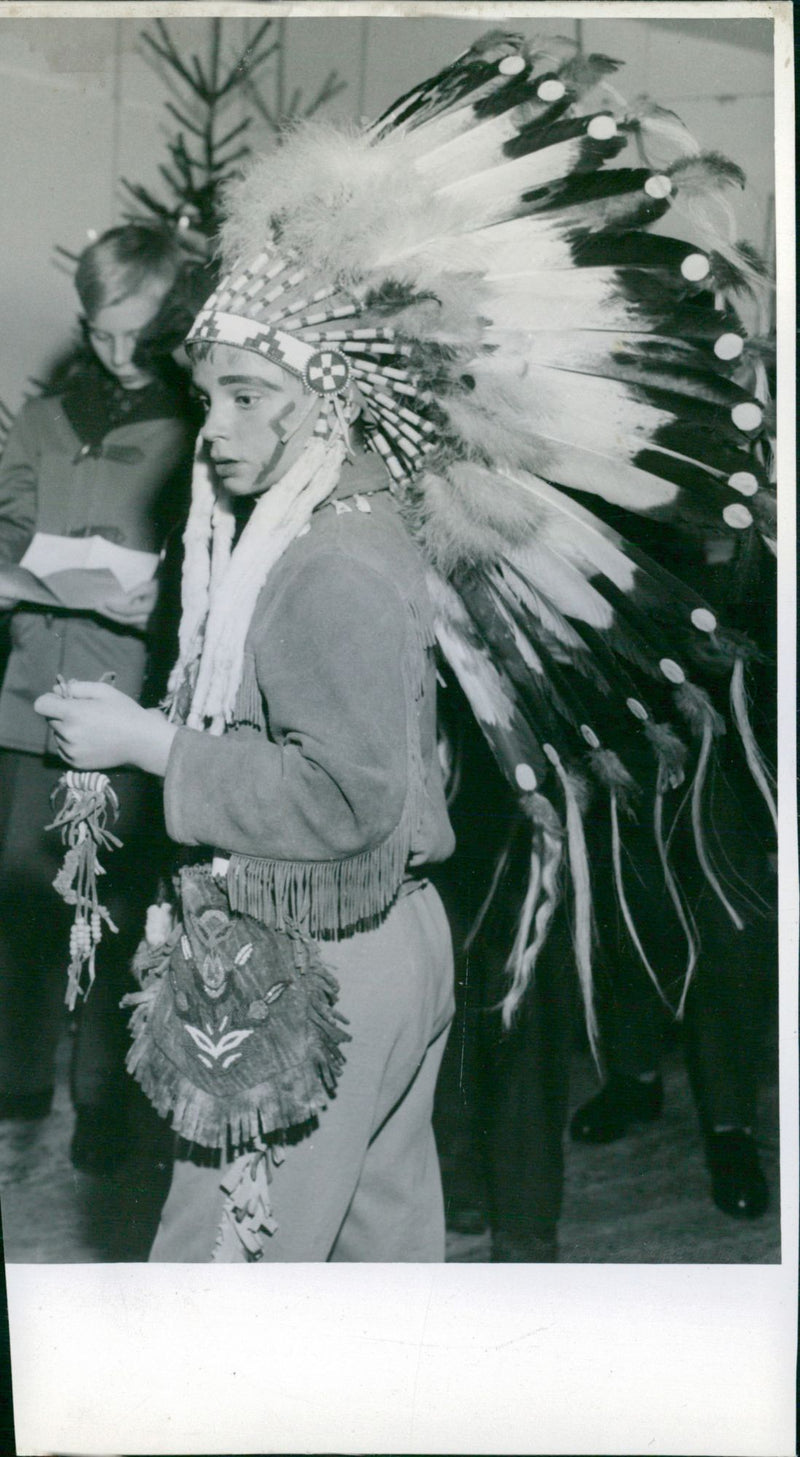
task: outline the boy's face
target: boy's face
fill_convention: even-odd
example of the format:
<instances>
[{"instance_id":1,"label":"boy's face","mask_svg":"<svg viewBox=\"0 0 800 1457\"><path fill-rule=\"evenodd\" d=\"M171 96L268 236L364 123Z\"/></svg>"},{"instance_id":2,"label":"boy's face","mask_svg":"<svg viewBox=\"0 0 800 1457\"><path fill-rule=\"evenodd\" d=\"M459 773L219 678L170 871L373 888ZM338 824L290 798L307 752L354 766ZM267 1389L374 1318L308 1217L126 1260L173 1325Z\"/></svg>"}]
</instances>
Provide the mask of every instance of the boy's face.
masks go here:
<instances>
[{"instance_id":1,"label":"boy's face","mask_svg":"<svg viewBox=\"0 0 800 1457\"><path fill-rule=\"evenodd\" d=\"M156 316L163 300L171 285L171 281L153 280L149 285L133 295L99 310L88 321L88 334L94 352L103 365L127 391L145 388L152 380L153 374L135 365L133 357L140 335Z\"/></svg>"},{"instance_id":2,"label":"boy's face","mask_svg":"<svg viewBox=\"0 0 800 1457\"><path fill-rule=\"evenodd\" d=\"M232 495L244 497L261 493L291 466L305 447L318 412L319 397L308 394L301 380L253 352L219 344L192 369L195 385L205 403L206 419L202 430L217 477Z\"/></svg>"}]
</instances>

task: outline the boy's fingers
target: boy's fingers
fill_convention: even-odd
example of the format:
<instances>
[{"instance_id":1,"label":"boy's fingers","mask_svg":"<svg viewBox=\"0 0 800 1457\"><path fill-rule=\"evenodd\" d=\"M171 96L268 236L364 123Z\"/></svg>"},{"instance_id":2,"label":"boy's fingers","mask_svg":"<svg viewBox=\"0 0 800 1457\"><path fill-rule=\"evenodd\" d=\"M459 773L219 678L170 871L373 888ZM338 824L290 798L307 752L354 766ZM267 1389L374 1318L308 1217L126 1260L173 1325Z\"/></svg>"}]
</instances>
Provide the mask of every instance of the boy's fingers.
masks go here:
<instances>
[{"instance_id":1,"label":"boy's fingers","mask_svg":"<svg viewBox=\"0 0 800 1457\"><path fill-rule=\"evenodd\" d=\"M91 681L69 680L68 686L70 699L95 700L106 700L118 694L118 690L108 683L100 681Z\"/></svg>"},{"instance_id":2,"label":"boy's fingers","mask_svg":"<svg viewBox=\"0 0 800 1457\"><path fill-rule=\"evenodd\" d=\"M60 717L64 712L66 705L66 700L55 692L50 692L41 695L36 699L33 706L36 713L46 717Z\"/></svg>"}]
</instances>

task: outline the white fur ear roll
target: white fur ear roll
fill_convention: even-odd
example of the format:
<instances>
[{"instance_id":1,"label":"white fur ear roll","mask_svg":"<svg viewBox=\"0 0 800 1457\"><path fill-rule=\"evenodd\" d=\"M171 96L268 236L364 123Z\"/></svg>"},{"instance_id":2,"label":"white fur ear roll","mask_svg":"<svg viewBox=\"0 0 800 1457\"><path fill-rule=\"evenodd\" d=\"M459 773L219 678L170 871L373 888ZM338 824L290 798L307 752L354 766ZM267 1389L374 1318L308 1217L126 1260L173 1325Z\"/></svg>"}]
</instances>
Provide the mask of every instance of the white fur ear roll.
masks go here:
<instances>
[{"instance_id":1,"label":"white fur ear roll","mask_svg":"<svg viewBox=\"0 0 800 1457\"><path fill-rule=\"evenodd\" d=\"M212 525L216 497L210 465L205 456L205 441L200 433L195 445L190 508L183 537L184 550L181 591L181 620L179 630L179 657L170 677L170 691L176 691L182 682L189 664L198 652L197 638L207 615L210 589Z\"/></svg>"},{"instance_id":2,"label":"white fur ear roll","mask_svg":"<svg viewBox=\"0 0 800 1457\"><path fill-rule=\"evenodd\" d=\"M237 545L219 571L213 565L210 598L198 675L187 725L220 734L232 716L241 677L245 641L257 599L271 569L312 518L312 511L330 495L337 484L346 446L339 434L329 439L312 438L292 468L260 497Z\"/></svg>"}]
</instances>

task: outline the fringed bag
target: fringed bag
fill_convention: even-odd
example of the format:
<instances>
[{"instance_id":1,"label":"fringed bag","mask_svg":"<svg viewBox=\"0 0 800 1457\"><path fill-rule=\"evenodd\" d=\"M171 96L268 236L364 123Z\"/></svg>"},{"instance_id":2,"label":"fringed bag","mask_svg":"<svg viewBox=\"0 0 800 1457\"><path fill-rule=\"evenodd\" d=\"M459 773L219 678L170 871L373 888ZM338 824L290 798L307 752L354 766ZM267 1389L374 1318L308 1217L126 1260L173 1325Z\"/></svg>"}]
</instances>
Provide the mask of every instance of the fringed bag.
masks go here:
<instances>
[{"instance_id":1,"label":"fringed bag","mask_svg":"<svg viewBox=\"0 0 800 1457\"><path fill-rule=\"evenodd\" d=\"M316 943L296 933L274 930L247 915L232 911L226 894L208 866L183 867L178 882L179 918L169 930L166 916L162 918L160 945L142 944L134 966L142 980L142 989L124 999L131 1008L133 1041L126 1064L158 1112L169 1119L174 1130L191 1143L231 1151L307 1122L316 1116L333 1093L344 1059L341 1043L351 1040L335 1007L339 990L335 977L322 965Z\"/></svg>"}]
</instances>

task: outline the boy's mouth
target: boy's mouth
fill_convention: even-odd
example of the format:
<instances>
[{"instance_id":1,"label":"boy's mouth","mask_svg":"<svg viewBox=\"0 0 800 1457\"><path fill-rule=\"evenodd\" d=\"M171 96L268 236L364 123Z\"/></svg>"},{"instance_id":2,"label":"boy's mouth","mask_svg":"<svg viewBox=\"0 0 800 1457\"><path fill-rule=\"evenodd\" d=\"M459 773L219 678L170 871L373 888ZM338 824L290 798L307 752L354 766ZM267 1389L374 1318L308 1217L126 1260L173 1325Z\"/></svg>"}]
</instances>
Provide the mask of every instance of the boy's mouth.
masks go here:
<instances>
[{"instance_id":1,"label":"boy's mouth","mask_svg":"<svg viewBox=\"0 0 800 1457\"><path fill-rule=\"evenodd\" d=\"M239 462L232 459L217 459L212 457L213 466L217 475L224 478L234 473L238 467Z\"/></svg>"}]
</instances>

